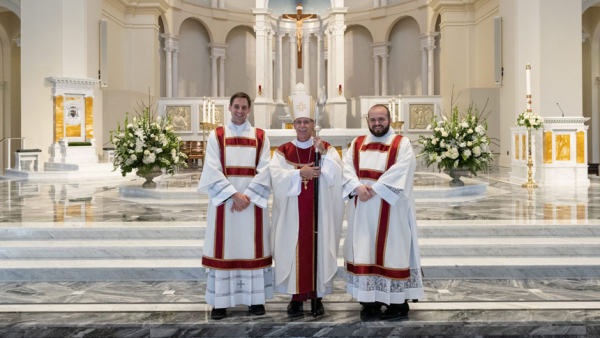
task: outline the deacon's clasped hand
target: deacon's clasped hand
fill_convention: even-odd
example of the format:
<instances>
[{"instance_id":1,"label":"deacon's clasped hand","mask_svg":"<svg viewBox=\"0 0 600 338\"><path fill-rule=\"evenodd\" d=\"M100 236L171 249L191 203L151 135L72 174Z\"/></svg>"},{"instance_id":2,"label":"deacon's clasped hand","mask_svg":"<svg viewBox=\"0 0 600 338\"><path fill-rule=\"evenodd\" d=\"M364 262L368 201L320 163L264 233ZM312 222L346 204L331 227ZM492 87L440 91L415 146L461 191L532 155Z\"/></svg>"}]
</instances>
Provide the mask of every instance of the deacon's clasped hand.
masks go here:
<instances>
[{"instance_id":1,"label":"deacon's clasped hand","mask_svg":"<svg viewBox=\"0 0 600 338\"><path fill-rule=\"evenodd\" d=\"M363 185L354 189L355 193L357 194L359 199L361 202L365 202L369 200L376 195L376 193L371 186Z\"/></svg>"},{"instance_id":2,"label":"deacon's clasped hand","mask_svg":"<svg viewBox=\"0 0 600 338\"><path fill-rule=\"evenodd\" d=\"M231 212L237 211L240 212L246 209L250 204L250 198L248 195L242 194L236 192L236 193L232 195L233 203L234 201L232 208L231 207Z\"/></svg>"},{"instance_id":3,"label":"deacon's clasped hand","mask_svg":"<svg viewBox=\"0 0 600 338\"><path fill-rule=\"evenodd\" d=\"M314 162L313 162L303 166L300 170L300 176L303 178L310 180L314 178L318 178L319 177L321 173L320 171L320 167L316 167L314 166Z\"/></svg>"}]
</instances>

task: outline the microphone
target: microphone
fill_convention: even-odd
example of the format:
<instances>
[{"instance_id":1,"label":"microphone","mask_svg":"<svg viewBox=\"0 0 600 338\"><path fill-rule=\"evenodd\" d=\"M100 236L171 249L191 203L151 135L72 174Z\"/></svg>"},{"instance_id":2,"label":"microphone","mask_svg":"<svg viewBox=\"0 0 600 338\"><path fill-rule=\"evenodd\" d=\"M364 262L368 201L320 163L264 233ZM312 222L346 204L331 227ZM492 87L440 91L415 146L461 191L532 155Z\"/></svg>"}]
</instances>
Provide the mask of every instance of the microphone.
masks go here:
<instances>
[{"instance_id":1,"label":"microphone","mask_svg":"<svg viewBox=\"0 0 600 338\"><path fill-rule=\"evenodd\" d=\"M559 108L560 109L562 113L562 117L564 117L564 112L560 106L559 103L556 103Z\"/></svg>"}]
</instances>

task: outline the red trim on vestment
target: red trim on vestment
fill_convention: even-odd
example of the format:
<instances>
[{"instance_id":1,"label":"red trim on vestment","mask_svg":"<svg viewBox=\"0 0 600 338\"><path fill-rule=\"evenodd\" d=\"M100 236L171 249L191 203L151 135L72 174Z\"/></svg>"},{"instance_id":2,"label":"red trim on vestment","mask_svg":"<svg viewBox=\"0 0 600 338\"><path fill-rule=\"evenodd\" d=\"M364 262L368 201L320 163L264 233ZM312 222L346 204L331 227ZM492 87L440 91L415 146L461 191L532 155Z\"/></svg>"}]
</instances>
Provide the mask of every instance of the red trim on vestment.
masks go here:
<instances>
[{"instance_id":1,"label":"red trim on vestment","mask_svg":"<svg viewBox=\"0 0 600 338\"><path fill-rule=\"evenodd\" d=\"M231 138L226 138L225 141L226 146L237 146L252 147L256 147L256 140L242 137L233 137Z\"/></svg>"},{"instance_id":2,"label":"red trim on vestment","mask_svg":"<svg viewBox=\"0 0 600 338\"><path fill-rule=\"evenodd\" d=\"M254 168L240 167L227 167L225 176L245 176L254 177L256 174L256 169Z\"/></svg>"},{"instance_id":3,"label":"red trim on vestment","mask_svg":"<svg viewBox=\"0 0 600 338\"><path fill-rule=\"evenodd\" d=\"M353 150L354 150L353 159L354 164L355 172L358 177L359 174L360 167L359 164L360 164L359 160L360 156L359 157L360 150L366 138L366 136L360 136L356 138Z\"/></svg>"},{"instance_id":4,"label":"red trim on vestment","mask_svg":"<svg viewBox=\"0 0 600 338\"><path fill-rule=\"evenodd\" d=\"M361 153L362 152L369 151L373 151L388 152L390 147L391 146L386 144L380 143L369 143L364 145L360 148Z\"/></svg>"},{"instance_id":5,"label":"red trim on vestment","mask_svg":"<svg viewBox=\"0 0 600 338\"><path fill-rule=\"evenodd\" d=\"M222 170L225 175L225 150L224 143L225 145L224 138L225 134L224 129L224 127L219 127L215 129L215 134L219 147L220 155L221 159Z\"/></svg>"},{"instance_id":6,"label":"red trim on vestment","mask_svg":"<svg viewBox=\"0 0 600 338\"><path fill-rule=\"evenodd\" d=\"M255 258L261 258L264 256L263 251L263 209L255 205L254 208L254 217L255 229L254 233L255 237L254 241L255 243Z\"/></svg>"},{"instance_id":7,"label":"red trim on vestment","mask_svg":"<svg viewBox=\"0 0 600 338\"><path fill-rule=\"evenodd\" d=\"M255 128L255 136L257 148L256 149L256 155L255 166L258 166L264 143L265 134L264 130L257 128Z\"/></svg>"},{"instance_id":8,"label":"red trim on vestment","mask_svg":"<svg viewBox=\"0 0 600 338\"><path fill-rule=\"evenodd\" d=\"M240 259L215 259L207 256L203 256L202 261L202 265L205 267L222 270L253 270L257 269L270 267L272 264L272 257L270 256L257 259L242 260Z\"/></svg>"},{"instance_id":9,"label":"red trim on vestment","mask_svg":"<svg viewBox=\"0 0 600 338\"><path fill-rule=\"evenodd\" d=\"M358 177L362 179L364 178L365 179L378 180L383 174L383 172L376 171L367 169L361 169L360 168Z\"/></svg>"},{"instance_id":10,"label":"red trim on vestment","mask_svg":"<svg viewBox=\"0 0 600 338\"><path fill-rule=\"evenodd\" d=\"M376 275L391 279L401 280L405 280L410 278L410 268L402 269L394 269L386 268L377 264L373 265L355 265L350 262L346 262L347 272L354 275Z\"/></svg>"},{"instance_id":11,"label":"red trim on vestment","mask_svg":"<svg viewBox=\"0 0 600 338\"><path fill-rule=\"evenodd\" d=\"M215 221L215 237L214 254L215 258L220 259L224 258L224 239L225 217L225 203L223 203L217 207Z\"/></svg>"}]
</instances>

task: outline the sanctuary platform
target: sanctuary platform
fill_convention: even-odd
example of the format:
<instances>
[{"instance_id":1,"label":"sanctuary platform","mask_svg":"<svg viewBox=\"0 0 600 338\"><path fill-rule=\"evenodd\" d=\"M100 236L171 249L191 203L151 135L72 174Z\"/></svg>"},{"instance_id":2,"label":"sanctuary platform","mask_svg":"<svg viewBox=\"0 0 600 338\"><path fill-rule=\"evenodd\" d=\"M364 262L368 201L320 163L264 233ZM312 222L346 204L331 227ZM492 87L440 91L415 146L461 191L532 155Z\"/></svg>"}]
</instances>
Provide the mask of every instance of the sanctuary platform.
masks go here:
<instances>
[{"instance_id":1,"label":"sanctuary platform","mask_svg":"<svg viewBox=\"0 0 600 338\"><path fill-rule=\"evenodd\" d=\"M584 189L544 188L528 191L510 180L510 168L492 167L490 173L466 179L467 185L487 187L479 196L422 196L416 200L419 237L426 297L417 303L410 303L411 311L406 319L387 321L359 317L360 305L345 293L345 271L340 248L334 294L325 297L326 316L314 319L306 311L303 317L292 319L285 314L289 297L279 294L267 303L265 316L251 316L245 307L230 308L228 317L221 321L210 320L210 307L204 302L205 274L201 261L206 218L207 196L192 195L200 175L199 171L185 170L172 177L162 177L157 182L169 197L127 196L122 193L123 188L137 189L143 182L138 178L75 180L57 183L0 178L0 337L216 337L261 336L285 337L414 336L548 336L582 337L600 335L600 179L590 175L590 186ZM436 172L418 172L415 177L415 192L442 189L450 178ZM346 229L344 224L342 246Z\"/></svg>"}]
</instances>

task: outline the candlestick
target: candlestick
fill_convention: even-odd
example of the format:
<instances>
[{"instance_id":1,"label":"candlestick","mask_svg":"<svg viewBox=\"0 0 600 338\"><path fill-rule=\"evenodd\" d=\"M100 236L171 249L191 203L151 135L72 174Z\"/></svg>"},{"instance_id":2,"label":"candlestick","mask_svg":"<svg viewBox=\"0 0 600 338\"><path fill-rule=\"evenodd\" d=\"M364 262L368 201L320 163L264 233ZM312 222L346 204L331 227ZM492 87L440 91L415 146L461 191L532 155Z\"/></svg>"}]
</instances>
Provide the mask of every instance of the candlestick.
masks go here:
<instances>
[{"instance_id":1,"label":"candlestick","mask_svg":"<svg viewBox=\"0 0 600 338\"><path fill-rule=\"evenodd\" d=\"M342 86L343 85L339 84L339 91L338 89L339 95L342 95Z\"/></svg>"},{"instance_id":2,"label":"candlestick","mask_svg":"<svg viewBox=\"0 0 600 338\"><path fill-rule=\"evenodd\" d=\"M261 95L262 95L262 88L260 84L258 87L258 94Z\"/></svg>"},{"instance_id":3,"label":"candlestick","mask_svg":"<svg viewBox=\"0 0 600 338\"><path fill-rule=\"evenodd\" d=\"M206 122L206 97L203 97L203 116L202 114L203 118L202 121L205 122Z\"/></svg>"},{"instance_id":4,"label":"candlestick","mask_svg":"<svg viewBox=\"0 0 600 338\"><path fill-rule=\"evenodd\" d=\"M213 100L212 107L212 123L215 124L215 103Z\"/></svg>"}]
</instances>

